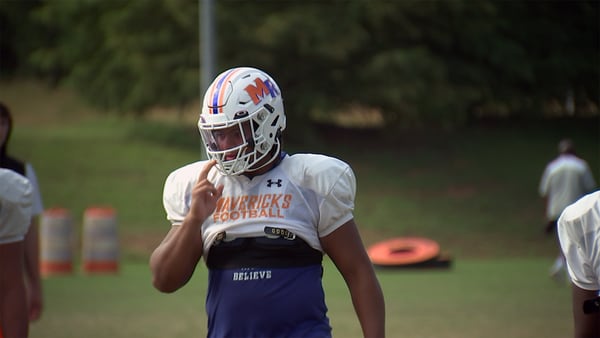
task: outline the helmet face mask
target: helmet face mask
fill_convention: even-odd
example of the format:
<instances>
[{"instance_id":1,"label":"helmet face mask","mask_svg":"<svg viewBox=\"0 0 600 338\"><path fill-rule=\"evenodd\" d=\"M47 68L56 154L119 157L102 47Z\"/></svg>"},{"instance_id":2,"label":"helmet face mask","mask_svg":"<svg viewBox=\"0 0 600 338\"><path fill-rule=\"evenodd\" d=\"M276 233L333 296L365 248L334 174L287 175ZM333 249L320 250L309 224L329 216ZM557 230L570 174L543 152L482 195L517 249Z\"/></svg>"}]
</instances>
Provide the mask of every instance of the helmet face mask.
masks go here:
<instances>
[{"instance_id":1,"label":"helmet face mask","mask_svg":"<svg viewBox=\"0 0 600 338\"><path fill-rule=\"evenodd\" d=\"M280 134L285 128L285 116L283 108L283 101L277 84L268 75L261 71L253 68L235 68L224 72L217 77L206 92L198 125L209 158L217 161L216 168L225 175L237 175L247 172L257 171L272 162L277 156L281 148Z\"/></svg>"}]
</instances>

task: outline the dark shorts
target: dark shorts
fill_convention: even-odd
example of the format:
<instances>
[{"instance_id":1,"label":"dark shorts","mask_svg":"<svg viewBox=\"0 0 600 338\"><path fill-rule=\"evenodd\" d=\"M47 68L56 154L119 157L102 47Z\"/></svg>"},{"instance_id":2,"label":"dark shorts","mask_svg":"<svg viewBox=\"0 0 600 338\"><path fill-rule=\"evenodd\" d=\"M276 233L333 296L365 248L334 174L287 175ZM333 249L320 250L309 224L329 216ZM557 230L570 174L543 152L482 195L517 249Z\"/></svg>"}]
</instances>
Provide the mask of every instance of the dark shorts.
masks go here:
<instances>
[{"instance_id":1,"label":"dark shorts","mask_svg":"<svg viewBox=\"0 0 600 338\"><path fill-rule=\"evenodd\" d=\"M206 309L208 317L208 337L331 337L331 333L321 280L322 276L322 254L298 238L291 240L282 238L274 239L263 237L237 239L229 243L223 242L211 247L207 261L209 269L209 284L206 302Z\"/></svg>"}]
</instances>

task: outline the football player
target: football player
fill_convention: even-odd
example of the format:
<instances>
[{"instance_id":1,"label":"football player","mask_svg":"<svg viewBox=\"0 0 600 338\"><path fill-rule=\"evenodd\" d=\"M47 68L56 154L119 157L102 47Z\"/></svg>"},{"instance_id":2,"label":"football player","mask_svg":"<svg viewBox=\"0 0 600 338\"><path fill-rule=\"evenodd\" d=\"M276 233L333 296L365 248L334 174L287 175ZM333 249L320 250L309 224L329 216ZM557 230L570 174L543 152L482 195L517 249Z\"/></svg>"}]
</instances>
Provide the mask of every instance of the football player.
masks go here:
<instances>
[{"instance_id":1,"label":"football player","mask_svg":"<svg viewBox=\"0 0 600 338\"><path fill-rule=\"evenodd\" d=\"M562 251L566 259L568 271L572 284L572 307L575 333L574 338L600 337L600 219L600 190L583 197L565 209L558 220L558 234Z\"/></svg>"},{"instance_id":2,"label":"football player","mask_svg":"<svg viewBox=\"0 0 600 338\"><path fill-rule=\"evenodd\" d=\"M208 337L331 337L331 331L321 278L323 273L322 258L327 254L344 278L365 337L384 337L384 300L380 286L359 234L353 215L356 181L351 167L340 159L316 154L287 154L282 148L282 133L287 126L281 90L273 79L263 71L253 68L241 67L228 70L217 76L206 92L198 125L209 160L196 162L173 171L164 184L163 202L171 228L150 259L154 287L163 292L175 292L189 281L200 259L204 259L209 271L209 281L206 302L208 321Z\"/></svg>"},{"instance_id":3,"label":"football player","mask_svg":"<svg viewBox=\"0 0 600 338\"><path fill-rule=\"evenodd\" d=\"M29 181L23 176L9 169L0 168L0 308L0 337L28 337L29 321L25 274L25 236L30 226L32 210L32 187Z\"/></svg>"}]
</instances>

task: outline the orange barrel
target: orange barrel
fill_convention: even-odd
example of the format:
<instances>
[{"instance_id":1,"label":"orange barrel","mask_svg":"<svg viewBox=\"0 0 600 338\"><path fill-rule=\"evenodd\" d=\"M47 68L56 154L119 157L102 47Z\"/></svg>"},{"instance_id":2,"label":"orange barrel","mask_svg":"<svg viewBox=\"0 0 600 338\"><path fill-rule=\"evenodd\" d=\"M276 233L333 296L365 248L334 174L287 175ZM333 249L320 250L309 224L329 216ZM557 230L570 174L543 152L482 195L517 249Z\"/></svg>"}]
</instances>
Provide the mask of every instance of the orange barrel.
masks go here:
<instances>
[{"instance_id":1,"label":"orange barrel","mask_svg":"<svg viewBox=\"0 0 600 338\"><path fill-rule=\"evenodd\" d=\"M119 246L117 232L117 226L116 213L114 209L109 207L91 207L85 210L84 214L82 248L82 267L84 272L89 273L117 273L119 266Z\"/></svg>"},{"instance_id":2,"label":"orange barrel","mask_svg":"<svg viewBox=\"0 0 600 338\"><path fill-rule=\"evenodd\" d=\"M73 225L72 218L68 210L63 208L52 208L44 211L41 216L39 233L40 239L40 272L42 276L48 276L58 274L69 274L73 272Z\"/></svg>"}]
</instances>

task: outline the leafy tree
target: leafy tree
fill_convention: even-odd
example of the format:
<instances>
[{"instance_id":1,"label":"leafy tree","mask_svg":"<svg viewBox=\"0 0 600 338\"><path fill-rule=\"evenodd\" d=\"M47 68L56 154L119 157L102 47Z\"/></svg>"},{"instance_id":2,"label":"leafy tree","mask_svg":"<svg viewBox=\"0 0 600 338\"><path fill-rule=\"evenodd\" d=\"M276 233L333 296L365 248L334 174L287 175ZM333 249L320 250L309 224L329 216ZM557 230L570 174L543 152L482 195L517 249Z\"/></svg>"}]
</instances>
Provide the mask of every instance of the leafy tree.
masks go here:
<instances>
[{"instance_id":1,"label":"leafy tree","mask_svg":"<svg viewBox=\"0 0 600 338\"><path fill-rule=\"evenodd\" d=\"M215 0L218 49L218 70L241 65L254 65L273 75L283 90L290 122L296 124L308 123L312 116L359 105L380 109L388 125L395 129L436 126L450 129L487 114L521 117L543 117L544 105L551 101L562 102L571 91L577 104L598 108L599 3L595 1L524 1L464 0L442 1L405 0L399 1L368 0L265 1ZM147 0L125 1L86 0L82 1L43 1L27 7L0 5L0 17L26 14L26 21L10 20L1 28L9 36L2 41L2 50L11 50L30 61L28 65L53 82L66 83L76 88L90 101L105 109L143 113L148 108L158 105L175 106L185 104L200 97L198 0ZM31 42L23 42L26 33L32 36Z\"/></svg>"},{"instance_id":2,"label":"leafy tree","mask_svg":"<svg viewBox=\"0 0 600 338\"><path fill-rule=\"evenodd\" d=\"M27 59L30 52L40 44L42 40L39 36L40 27L31 22L27 19L32 11L40 5L42 1L34 0L27 1L0 1L0 78L7 78L21 74L31 72Z\"/></svg>"},{"instance_id":3,"label":"leafy tree","mask_svg":"<svg viewBox=\"0 0 600 338\"><path fill-rule=\"evenodd\" d=\"M175 106L185 104L198 96L198 55L197 4L183 0L164 0L159 2L150 0L118 1L89 0L84 2L68 1L46 2L44 6L36 12L34 18L48 27L49 35L48 44L32 53L32 61L48 74L59 74L70 85L74 87L91 102L105 109L113 110L142 112L146 109L158 105Z\"/></svg>"},{"instance_id":4,"label":"leafy tree","mask_svg":"<svg viewBox=\"0 0 600 338\"><path fill-rule=\"evenodd\" d=\"M509 2L456 0L452 1L329 1L310 2L279 2L241 3L237 1L221 1L219 9L221 40L228 42L221 45L222 63L261 65L276 76L292 103L291 118L306 119L307 112L317 109L328 111L358 104L380 108L388 124L397 128L434 125L448 127L460 125L479 114L495 114L507 111L514 115L540 115L542 103L554 98L564 98L569 87L580 88L583 96L598 103L596 95L598 72L597 61L598 51L597 40L598 5L594 2ZM236 13L244 13L243 21ZM578 64L569 66L574 60Z\"/></svg>"}]
</instances>

